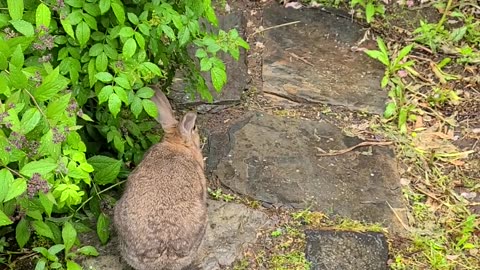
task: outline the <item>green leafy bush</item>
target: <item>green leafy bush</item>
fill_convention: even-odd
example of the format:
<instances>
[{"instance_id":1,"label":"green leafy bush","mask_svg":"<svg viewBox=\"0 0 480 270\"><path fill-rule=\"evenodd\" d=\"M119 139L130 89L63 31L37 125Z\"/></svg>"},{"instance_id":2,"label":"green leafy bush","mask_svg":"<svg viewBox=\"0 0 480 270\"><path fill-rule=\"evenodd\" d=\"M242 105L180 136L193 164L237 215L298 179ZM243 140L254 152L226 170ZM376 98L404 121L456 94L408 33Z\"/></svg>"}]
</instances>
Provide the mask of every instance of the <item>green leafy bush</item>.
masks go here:
<instances>
[{"instance_id":1,"label":"green leafy bush","mask_svg":"<svg viewBox=\"0 0 480 270\"><path fill-rule=\"evenodd\" d=\"M240 47L248 49L248 45L234 28L228 32L222 30L210 31L212 25L217 27L217 18L209 0L123 0L9 0L0 2L0 123L0 239L15 236L16 243L1 244L0 254L30 246L43 258L38 261L38 269L79 269L73 259L78 254L95 255L96 251L91 247L84 247L72 252L72 245L78 245L77 233L88 230L83 221L97 219L97 232L102 243L108 241L108 216L103 213L100 201L104 191L119 185L118 178L125 178L130 168L140 161L145 150L160 139L160 133L153 128L158 125L151 119L157 115L156 107L150 99L154 93L148 84L156 84L165 88L169 86L177 70L182 69L189 78L187 91L209 101L213 99L199 71L210 73L214 90L221 91L227 80L225 65L217 55L223 51L238 60ZM193 46L196 51L193 60L187 49ZM0 263L9 263L6 256L0 258ZM62 261L57 255L62 250L65 254Z\"/></svg>"}]
</instances>

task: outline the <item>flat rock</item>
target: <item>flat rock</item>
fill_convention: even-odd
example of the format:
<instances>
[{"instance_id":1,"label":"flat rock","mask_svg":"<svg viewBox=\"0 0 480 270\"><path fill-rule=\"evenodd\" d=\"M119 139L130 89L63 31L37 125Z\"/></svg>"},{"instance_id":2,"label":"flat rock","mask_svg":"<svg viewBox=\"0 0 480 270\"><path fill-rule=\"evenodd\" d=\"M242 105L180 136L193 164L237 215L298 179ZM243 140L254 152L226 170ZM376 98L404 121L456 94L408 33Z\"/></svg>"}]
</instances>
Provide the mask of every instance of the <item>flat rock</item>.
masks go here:
<instances>
[{"instance_id":1,"label":"flat rock","mask_svg":"<svg viewBox=\"0 0 480 270\"><path fill-rule=\"evenodd\" d=\"M199 254L200 262L200 269L216 270L223 269L242 257L244 249L250 244L253 244L256 240L258 230L265 226L269 226L270 221L267 215L260 211L252 209L240 204L209 200L208 204L209 218L209 225L206 232L205 241ZM112 239L106 246L101 246L97 239L96 235L94 233L89 237L80 239L83 245L91 245L96 246L101 256L85 258L82 262L84 269L89 270L132 270L121 259L118 253L117 244L117 239L114 235Z\"/></svg>"},{"instance_id":2,"label":"flat rock","mask_svg":"<svg viewBox=\"0 0 480 270\"><path fill-rule=\"evenodd\" d=\"M306 249L306 257L311 263L311 270L335 270L339 269L346 270L387 270L388 250L388 245L384 234L371 232L364 233L341 231L306 231L307 244Z\"/></svg>"},{"instance_id":3,"label":"flat rock","mask_svg":"<svg viewBox=\"0 0 480 270\"><path fill-rule=\"evenodd\" d=\"M171 93L169 97L173 99L175 104L182 106L199 105L201 106L197 109L205 111L209 110L212 106L222 104L232 104L240 102L241 96L247 85L249 79L247 71L246 58L246 53L244 49L240 49L240 54L238 62L230 56L221 52L216 56L223 60L225 64L228 78L227 82L221 93L214 91L209 73L202 73L207 85L208 86L213 97L213 105L203 100L198 96L197 94L193 100L190 93L186 93L184 89L185 89L186 82L183 74L179 73L174 79L174 81L171 87ZM245 36L245 29L246 21L242 11L236 11L225 15L219 15L218 18L220 30L221 29L227 30L236 28L242 38ZM195 55L195 51L193 47L188 50L193 57Z\"/></svg>"},{"instance_id":4,"label":"flat rock","mask_svg":"<svg viewBox=\"0 0 480 270\"><path fill-rule=\"evenodd\" d=\"M330 123L298 119L255 113L231 127L226 134L214 134L210 136L208 145L210 154L207 159L207 168L214 177L233 190L271 204L282 204L300 208L312 206L315 210L363 221L381 223L389 226L393 229L400 228L390 206L394 209L404 209L396 163L393 151L386 147L365 147L339 155L319 157L316 155L324 151L345 149L361 142L359 138L344 136L340 129Z\"/></svg>"},{"instance_id":5,"label":"flat rock","mask_svg":"<svg viewBox=\"0 0 480 270\"><path fill-rule=\"evenodd\" d=\"M355 52L351 50L364 36L364 30L349 19L337 16L316 8L295 10L291 8L285 8L277 4L273 4L264 10L264 28L273 27L292 22L300 21L299 23L275 28L265 31L265 49L263 57L263 89L264 93L275 95L299 102L339 105L355 110L360 110L379 114L383 112L385 102L387 98L387 92L380 89L380 82L384 72L384 67L375 60L371 59L362 52Z\"/></svg>"}]
</instances>

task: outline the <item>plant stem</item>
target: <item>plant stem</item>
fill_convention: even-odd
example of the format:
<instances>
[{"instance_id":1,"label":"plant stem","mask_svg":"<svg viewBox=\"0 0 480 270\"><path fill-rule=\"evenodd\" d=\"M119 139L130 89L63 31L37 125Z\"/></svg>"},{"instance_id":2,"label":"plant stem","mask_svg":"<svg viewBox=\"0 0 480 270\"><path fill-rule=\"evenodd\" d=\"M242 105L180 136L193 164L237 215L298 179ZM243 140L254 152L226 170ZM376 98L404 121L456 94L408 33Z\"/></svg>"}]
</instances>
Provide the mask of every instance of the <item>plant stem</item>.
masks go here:
<instances>
[{"instance_id":1,"label":"plant stem","mask_svg":"<svg viewBox=\"0 0 480 270\"><path fill-rule=\"evenodd\" d=\"M451 8L453 1L454 0L448 0L447 6L446 7L443 13L442 17L438 23L436 29L437 33L442 26L446 20L447 18L447 14Z\"/></svg>"}]
</instances>

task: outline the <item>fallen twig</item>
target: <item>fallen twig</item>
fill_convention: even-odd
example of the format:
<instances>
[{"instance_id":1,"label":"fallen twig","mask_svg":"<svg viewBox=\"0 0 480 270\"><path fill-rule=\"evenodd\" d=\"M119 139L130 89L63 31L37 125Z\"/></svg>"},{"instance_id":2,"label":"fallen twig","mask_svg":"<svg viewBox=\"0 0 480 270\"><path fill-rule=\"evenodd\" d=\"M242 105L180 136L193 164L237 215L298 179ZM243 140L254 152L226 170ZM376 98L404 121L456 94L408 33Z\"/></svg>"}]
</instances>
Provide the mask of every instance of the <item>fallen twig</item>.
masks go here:
<instances>
[{"instance_id":1,"label":"fallen twig","mask_svg":"<svg viewBox=\"0 0 480 270\"><path fill-rule=\"evenodd\" d=\"M366 142L362 142L356 145L346 149L336 151L332 151L328 153L317 154L316 156L332 156L344 154L353 150L359 147L370 146L384 146L393 144L393 142L388 142L368 141L364 141Z\"/></svg>"},{"instance_id":2,"label":"fallen twig","mask_svg":"<svg viewBox=\"0 0 480 270\"><path fill-rule=\"evenodd\" d=\"M252 35L258 34L266 31L282 27L299 23L302 21L292 21L294 22L290 22L273 26L261 29L258 30L253 33Z\"/></svg>"}]
</instances>

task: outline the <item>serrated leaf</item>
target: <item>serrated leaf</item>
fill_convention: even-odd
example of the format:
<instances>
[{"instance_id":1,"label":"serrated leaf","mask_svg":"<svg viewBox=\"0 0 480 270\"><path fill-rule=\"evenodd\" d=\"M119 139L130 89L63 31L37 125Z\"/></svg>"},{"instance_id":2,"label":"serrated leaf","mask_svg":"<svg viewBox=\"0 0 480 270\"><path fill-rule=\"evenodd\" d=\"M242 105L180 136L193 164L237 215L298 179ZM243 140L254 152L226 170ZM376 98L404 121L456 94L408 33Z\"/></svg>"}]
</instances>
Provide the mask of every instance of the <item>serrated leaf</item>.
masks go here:
<instances>
[{"instance_id":1,"label":"serrated leaf","mask_svg":"<svg viewBox=\"0 0 480 270\"><path fill-rule=\"evenodd\" d=\"M14 20L18 20L22 19L24 10L24 1L14 0L7 0L8 10L9 13L11 18Z\"/></svg>"},{"instance_id":2,"label":"serrated leaf","mask_svg":"<svg viewBox=\"0 0 480 270\"><path fill-rule=\"evenodd\" d=\"M227 80L227 76L225 70L217 67L213 67L210 71L212 82L213 85L216 91L220 91L225 84Z\"/></svg>"},{"instance_id":3,"label":"serrated leaf","mask_svg":"<svg viewBox=\"0 0 480 270\"><path fill-rule=\"evenodd\" d=\"M90 28L87 23L82 21L82 22L79 23L76 28L76 37L79 43L82 47L86 45L90 38L90 32L91 34Z\"/></svg>"},{"instance_id":4,"label":"serrated leaf","mask_svg":"<svg viewBox=\"0 0 480 270\"><path fill-rule=\"evenodd\" d=\"M97 234L102 244L105 245L108 241L110 234L109 226L110 224L110 220L108 216L107 216L103 213L101 213L98 218L97 221Z\"/></svg>"},{"instance_id":5,"label":"serrated leaf","mask_svg":"<svg viewBox=\"0 0 480 270\"><path fill-rule=\"evenodd\" d=\"M110 95L108 102L108 107L113 116L116 117L120 111L121 107L121 100L118 96L118 95L114 93Z\"/></svg>"},{"instance_id":6,"label":"serrated leaf","mask_svg":"<svg viewBox=\"0 0 480 270\"><path fill-rule=\"evenodd\" d=\"M42 117L40 112L39 112L37 108L30 108L23 114L22 119L20 123L21 127L21 130L20 130L22 134L26 134L33 130L37 125Z\"/></svg>"},{"instance_id":7,"label":"serrated leaf","mask_svg":"<svg viewBox=\"0 0 480 270\"><path fill-rule=\"evenodd\" d=\"M51 172L57 168L57 164L51 159L48 158L46 159L36 161L32 161L28 163L21 168L20 173L31 178L34 173L38 173L43 176Z\"/></svg>"},{"instance_id":8,"label":"serrated leaf","mask_svg":"<svg viewBox=\"0 0 480 270\"><path fill-rule=\"evenodd\" d=\"M100 156L95 156L89 159L88 158L88 163L94 167L94 181L96 184L103 185L114 183L120 171L121 166L123 161L118 160L108 157L98 155Z\"/></svg>"},{"instance_id":9,"label":"serrated leaf","mask_svg":"<svg viewBox=\"0 0 480 270\"><path fill-rule=\"evenodd\" d=\"M5 214L1 209L0 211L0 227L9 225L13 223L7 215L5 215Z\"/></svg>"},{"instance_id":10,"label":"serrated leaf","mask_svg":"<svg viewBox=\"0 0 480 270\"><path fill-rule=\"evenodd\" d=\"M202 58L200 62L200 70L203 71L209 71L212 67L212 61L211 63L210 58L206 57L204 58Z\"/></svg>"},{"instance_id":11,"label":"serrated leaf","mask_svg":"<svg viewBox=\"0 0 480 270\"><path fill-rule=\"evenodd\" d=\"M51 229L47 224L42 221L37 220L32 222L32 225L34 229L37 234L48 238L53 240L54 239L54 235Z\"/></svg>"},{"instance_id":12,"label":"serrated leaf","mask_svg":"<svg viewBox=\"0 0 480 270\"><path fill-rule=\"evenodd\" d=\"M49 8L43 3L40 3L37 8L36 11L35 18L36 16L36 25L38 29L39 27L43 25L45 27L49 28L50 26L51 16L51 12Z\"/></svg>"},{"instance_id":13,"label":"serrated leaf","mask_svg":"<svg viewBox=\"0 0 480 270\"><path fill-rule=\"evenodd\" d=\"M34 30L34 28L32 24L26 21L22 20L12 20L10 22L15 29L22 34L27 37L33 37L35 33Z\"/></svg>"},{"instance_id":14,"label":"serrated leaf","mask_svg":"<svg viewBox=\"0 0 480 270\"><path fill-rule=\"evenodd\" d=\"M198 58L202 58L207 57L207 52L203 49L200 48L196 50L195 56Z\"/></svg>"},{"instance_id":15,"label":"serrated leaf","mask_svg":"<svg viewBox=\"0 0 480 270\"><path fill-rule=\"evenodd\" d=\"M77 250L77 252L83 255L90 256L98 256L99 254L96 248L92 246L83 246Z\"/></svg>"},{"instance_id":16,"label":"serrated leaf","mask_svg":"<svg viewBox=\"0 0 480 270\"><path fill-rule=\"evenodd\" d=\"M136 41L132 38L130 38L126 40L123 46L122 53L125 59L129 59L130 58L135 54L137 47Z\"/></svg>"},{"instance_id":17,"label":"serrated leaf","mask_svg":"<svg viewBox=\"0 0 480 270\"><path fill-rule=\"evenodd\" d=\"M29 228L29 221L28 221L24 218L22 218L17 225L15 234L16 236L16 240L20 248L22 249L26 244L29 240L31 235L31 232Z\"/></svg>"},{"instance_id":18,"label":"serrated leaf","mask_svg":"<svg viewBox=\"0 0 480 270\"><path fill-rule=\"evenodd\" d=\"M106 72L100 72L96 74L95 77L99 80L105 83L107 83L112 82L113 78L113 75L109 74L111 73Z\"/></svg>"},{"instance_id":19,"label":"serrated leaf","mask_svg":"<svg viewBox=\"0 0 480 270\"><path fill-rule=\"evenodd\" d=\"M62 237L66 252L68 253L73 246L75 242L77 237L77 233L75 229L70 222L65 222L63 226L62 233Z\"/></svg>"},{"instance_id":20,"label":"serrated leaf","mask_svg":"<svg viewBox=\"0 0 480 270\"><path fill-rule=\"evenodd\" d=\"M112 93L113 93L113 86L109 85L107 85L102 88L98 95L99 103L100 104L101 104L107 101Z\"/></svg>"},{"instance_id":21,"label":"serrated leaf","mask_svg":"<svg viewBox=\"0 0 480 270\"><path fill-rule=\"evenodd\" d=\"M6 169L1 169L0 172L0 203L4 202L4 200L8 193L10 187L14 180L14 178L11 172Z\"/></svg>"},{"instance_id":22,"label":"serrated leaf","mask_svg":"<svg viewBox=\"0 0 480 270\"><path fill-rule=\"evenodd\" d=\"M125 12L122 4L121 1L117 0L112 0L111 3L111 7L115 15L115 16L119 22L119 23L123 25L125 22Z\"/></svg>"},{"instance_id":23,"label":"serrated leaf","mask_svg":"<svg viewBox=\"0 0 480 270\"><path fill-rule=\"evenodd\" d=\"M140 97L135 97L132 102L130 108L135 117L138 118L143 109L142 103L142 99L138 98Z\"/></svg>"},{"instance_id":24,"label":"serrated leaf","mask_svg":"<svg viewBox=\"0 0 480 270\"><path fill-rule=\"evenodd\" d=\"M60 119L63 115L70 101L71 96L70 92L69 94L62 95L62 96L49 102L45 113L47 118L48 119L56 121Z\"/></svg>"},{"instance_id":25,"label":"serrated leaf","mask_svg":"<svg viewBox=\"0 0 480 270\"><path fill-rule=\"evenodd\" d=\"M4 199L5 202L15 198L19 196L24 193L27 189L27 184L25 179L21 178L19 178L12 182Z\"/></svg>"},{"instance_id":26,"label":"serrated leaf","mask_svg":"<svg viewBox=\"0 0 480 270\"><path fill-rule=\"evenodd\" d=\"M37 88L32 94L37 100L37 102L42 102L47 100L51 98L61 90L65 89L69 82L65 77L59 75L59 67L57 67L49 74L45 77L40 87Z\"/></svg>"}]
</instances>

